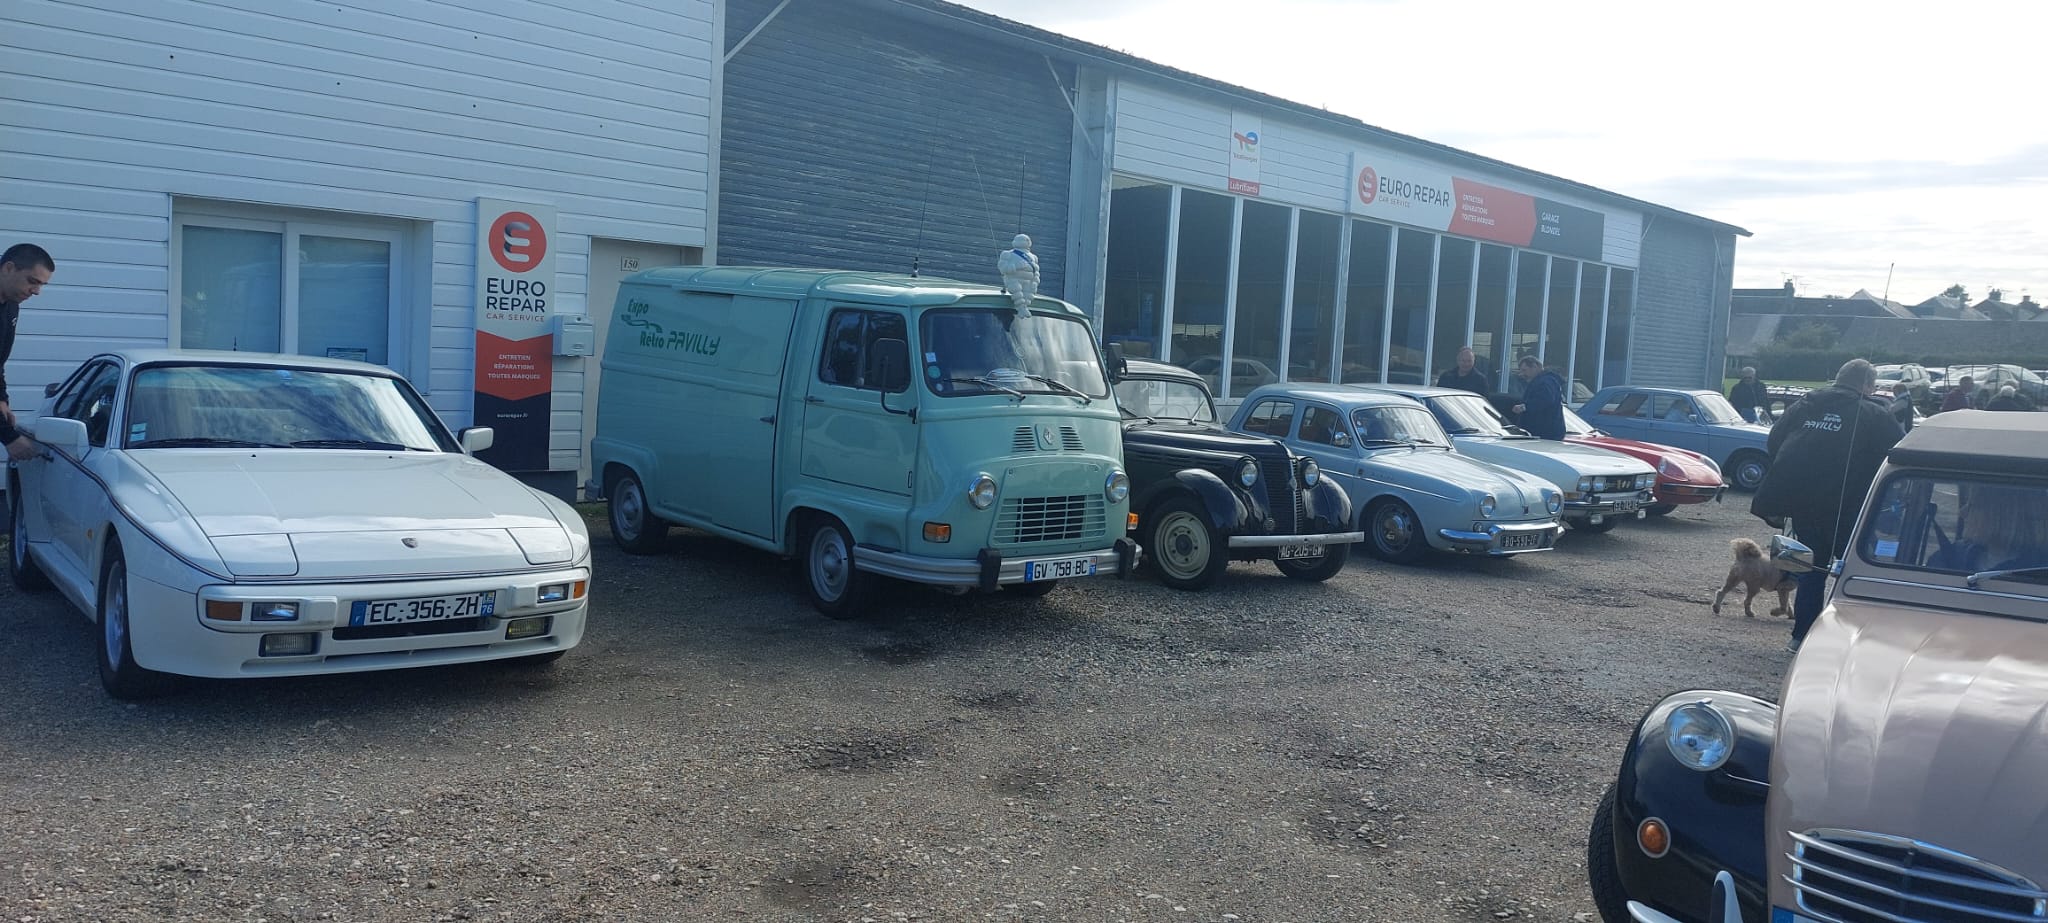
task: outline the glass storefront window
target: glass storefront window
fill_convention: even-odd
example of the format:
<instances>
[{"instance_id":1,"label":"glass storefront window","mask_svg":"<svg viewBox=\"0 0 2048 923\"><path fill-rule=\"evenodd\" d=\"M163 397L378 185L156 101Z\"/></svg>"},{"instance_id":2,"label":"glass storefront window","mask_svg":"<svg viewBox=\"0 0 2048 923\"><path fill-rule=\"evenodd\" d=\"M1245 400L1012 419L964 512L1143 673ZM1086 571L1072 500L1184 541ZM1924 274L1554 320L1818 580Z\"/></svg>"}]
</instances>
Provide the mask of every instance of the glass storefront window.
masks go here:
<instances>
[{"instance_id":1,"label":"glass storefront window","mask_svg":"<svg viewBox=\"0 0 2048 923\"><path fill-rule=\"evenodd\" d=\"M1541 348L1541 355L1548 367L1566 378L1571 360L1579 266L1577 261L1553 256L1551 270L1544 344Z\"/></svg>"},{"instance_id":2,"label":"glass storefront window","mask_svg":"<svg viewBox=\"0 0 2048 923\"><path fill-rule=\"evenodd\" d=\"M1229 274L1235 206L1232 197L1182 188L1170 354L1171 361L1209 377L1212 390L1219 385L1225 315L1229 297Z\"/></svg>"},{"instance_id":3,"label":"glass storefront window","mask_svg":"<svg viewBox=\"0 0 2048 923\"><path fill-rule=\"evenodd\" d=\"M1394 291L1388 361L1388 381L1392 383L1423 384L1428 345L1428 325L1435 255L1435 235L1422 231L1402 229L1399 234L1395 263Z\"/></svg>"},{"instance_id":4,"label":"glass storefront window","mask_svg":"<svg viewBox=\"0 0 2048 923\"><path fill-rule=\"evenodd\" d=\"M1172 188L1162 184L1121 185L1138 182L1117 176L1114 182L1122 187L1113 189L1104 290L1102 343L1122 343L1127 356L1157 359L1161 354L1160 333L1164 307L1165 274Z\"/></svg>"},{"instance_id":5,"label":"glass storefront window","mask_svg":"<svg viewBox=\"0 0 2048 923\"><path fill-rule=\"evenodd\" d=\"M1609 384L1628 384L1627 367L1631 342L1632 307L1634 288L1634 271L1617 268L1612 271L1608 294L1608 314L1606 324L1606 345L1603 361L1602 380Z\"/></svg>"},{"instance_id":6,"label":"glass storefront window","mask_svg":"<svg viewBox=\"0 0 2048 923\"><path fill-rule=\"evenodd\" d=\"M1591 391L1601 388L1600 351L1604 344L1603 325L1607 280L1607 267L1597 264L1583 264L1580 293L1578 327L1572 370L1572 378L1582 383Z\"/></svg>"},{"instance_id":7,"label":"glass storefront window","mask_svg":"<svg viewBox=\"0 0 2048 923\"><path fill-rule=\"evenodd\" d=\"M1497 390L1503 390L1503 372L1512 366L1507 353L1508 307L1510 294L1512 251L1507 247L1488 244L1480 247L1479 269L1474 330L1470 344L1475 350L1477 367L1488 374Z\"/></svg>"},{"instance_id":8,"label":"glass storefront window","mask_svg":"<svg viewBox=\"0 0 2048 923\"><path fill-rule=\"evenodd\" d=\"M1291 381L1330 382L1336 315L1337 275L1342 219L1334 215L1303 210L1299 211L1288 366L1284 376Z\"/></svg>"},{"instance_id":9,"label":"glass storefront window","mask_svg":"<svg viewBox=\"0 0 2048 923\"><path fill-rule=\"evenodd\" d=\"M184 228L180 302L180 344L183 348L276 352L281 350L283 245L283 233L195 225Z\"/></svg>"},{"instance_id":10,"label":"glass storefront window","mask_svg":"<svg viewBox=\"0 0 2048 923\"><path fill-rule=\"evenodd\" d=\"M1428 382L1434 383L1437 373L1455 367L1457 353L1469 343L1468 332L1472 314L1473 273L1476 257L1476 245L1473 241L1445 236L1441 240L1438 264L1433 344L1430 357Z\"/></svg>"},{"instance_id":11,"label":"glass storefront window","mask_svg":"<svg viewBox=\"0 0 2048 923\"><path fill-rule=\"evenodd\" d=\"M173 318L175 343L184 348L286 353L366 361L408 372L405 318L425 322L424 313L408 314L405 293L407 232L398 222L330 220L310 221L285 212L269 219L255 214L221 214L197 208L173 216L174 285L179 295Z\"/></svg>"},{"instance_id":12,"label":"glass storefront window","mask_svg":"<svg viewBox=\"0 0 2048 923\"><path fill-rule=\"evenodd\" d=\"M1293 220L1292 209L1246 199L1243 204L1230 382L1226 383L1230 397L1241 398L1260 385L1279 382L1279 348L1289 266L1288 257Z\"/></svg>"},{"instance_id":13,"label":"glass storefront window","mask_svg":"<svg viewBox=\"0 0 2048 923\"><path fill-rule=\"evenodd\" d=\"M391 244L386 241L303 235L298 238L298 353L388 364L389 296L391 289Z\"/></svg>"},{"instance_id":14,"label":"glass storefront window","mask_svg":"<svg viewBox=\"0 0 2048 923\"><path fill-rule=\"evenodd\" d=\"M1383 224L1354 220L1352 224L1340 375L1343 382L1382 382L1382 345L1387 297L1391 280L1389 248L1392 240L1392 227Z\"/></svg>"},{"instance_id":15,"label":"glass storefront window","mask_svg":"<svg viewBox=\"0 0 2048 923\"><path fill-rule=\"evenodd\" d=\"M1524 383L1515 373L1516 364L1521 358L1531 356L1542 358L1540 348L1543 315L1548 284L1546 270L1549 260L1543 255L1527 251L1517 251L1515 261L1514 302L1513 309L1514 319L1508 360L1504 368L1503 382L1505 392L1520 397Z\"/></svg>"}]
</instances>

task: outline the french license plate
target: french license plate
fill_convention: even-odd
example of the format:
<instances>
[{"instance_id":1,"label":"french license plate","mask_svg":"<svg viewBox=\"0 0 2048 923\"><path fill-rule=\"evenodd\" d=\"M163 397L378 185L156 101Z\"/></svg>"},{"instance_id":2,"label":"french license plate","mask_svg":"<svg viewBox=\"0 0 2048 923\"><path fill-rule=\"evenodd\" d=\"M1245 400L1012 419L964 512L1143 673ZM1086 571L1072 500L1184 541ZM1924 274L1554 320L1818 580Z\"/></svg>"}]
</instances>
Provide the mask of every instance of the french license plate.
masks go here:
<instances>
[{"instance_id":1,"label":"french license plate","mask_svg":"<svg viewBox=\"0 0 2048 923\"><path fill-rule=\"evenodd\" d=\"M1541 548L1542 536L1538 533L1512 533L1503 536L1501 542L1502 550L1515 550Z\"/></svg>"},{"instance_id":2,"label":"french license plate","mask_svg":"<svg viewBox=\"0 0 2048 923\"><path fill-rule=\"evenodd\" d=\"M1052 580L1090 576L1096 574L1096 565L1093 556L1083 556L1071 558L1040 561L1029 561L1025 563L1024 571L1026 581Z\"/></svg>"},{"instance_id":3,"label":"french license plate","mask_svg":"<svg viewBox=\"0 0 2048 923\"><path fill-rule=\"evenodd\" d=\"M1310 559L1323 557L1326 549L1322 545L1302 543L1278 546L1278 560Z\"/></svg>"},{"instance_id":4,"label":"french license plate","mask_svg":"<svg viewBox=\"0 0 2048 923\"><path fill-rule=\"evenodd\" d=\"M1615 504L1616 512L1634 512L1640 507L1640 501L1635 498L1631 497L1623 499L1616 499Z\"/></svg>"},{"instance_id":5,"label":"french license plate","mask_svg":"<svg viewBox=\"0 0 2048 923\"><path fill-rule=\"evenodd\" d=\"M483 617L494 614L495 590L480 593L387 600L356 601L351 604L349 625L360 627Z\"/></svg>"}]
</instances>

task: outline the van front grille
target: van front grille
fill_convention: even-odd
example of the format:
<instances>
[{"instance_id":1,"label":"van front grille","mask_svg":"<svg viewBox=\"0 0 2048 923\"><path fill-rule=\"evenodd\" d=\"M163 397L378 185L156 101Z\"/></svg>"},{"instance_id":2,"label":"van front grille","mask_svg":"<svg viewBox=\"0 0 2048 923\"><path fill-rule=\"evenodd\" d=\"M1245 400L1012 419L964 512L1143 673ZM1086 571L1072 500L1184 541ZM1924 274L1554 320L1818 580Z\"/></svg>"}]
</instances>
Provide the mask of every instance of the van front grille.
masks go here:
<instances>
[{"instance_id":1,"label":"van front grille","mask_svg":"<svg viewBox=\"0 0 2048 923\"><path fill-rule=\"evenodd\" d=\"M1002 501L995 527L994 544L1006 545L1078 540L1103 537L1106 533L1104 497L1098 494L1046 497L1006 498Z\"/></svg>"},{"instance_id":2,"label":"van front grille","mask_svg":"<svg viewBox=\"0 0 2048 923\"><path fill-rule=\"evenodd\" d=\"M2048 920L2048 893L2024 878L1959 853L1904 838L1846 830L1816 830L1806 834L1794 833L1793 872L1785 878L1796 890L1800 913L1828 923L1978 923Z\"/></svg>"},{"instance_id":3,"label":"van front grille","mask_svg":"<svg viewBox=\"0 0 2048 923\"><path fill-rule=\"evenodd\" d=\"M1062 426L1060 430L1062 451L1079 452L1085 449L1077 431L1072 426Z\"/></svg>"},{"instance_id":4,"label":"van front grille","mask_svg":"<svg viewBox=\"0 0 2048 923\"><path fill-rule=\"evenodd\" d=\"M1012 454L1028 454L1039 450L1039 443L1036 430L1031 426L1020 426L1013 431ZM1069 452L1084 452L1085 446L1076 429L1071 426L1060 426L1059 431L1059 450Z\"/></svg>"}]
</instances>

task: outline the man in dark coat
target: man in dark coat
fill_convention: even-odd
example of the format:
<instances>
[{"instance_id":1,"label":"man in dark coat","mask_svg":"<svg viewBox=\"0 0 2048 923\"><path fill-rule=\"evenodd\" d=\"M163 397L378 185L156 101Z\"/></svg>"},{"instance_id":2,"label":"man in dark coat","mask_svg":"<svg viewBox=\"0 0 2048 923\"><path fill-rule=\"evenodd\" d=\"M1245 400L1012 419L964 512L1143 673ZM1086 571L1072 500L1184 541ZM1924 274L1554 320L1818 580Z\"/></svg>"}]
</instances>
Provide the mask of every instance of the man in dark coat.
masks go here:
<instances>
[{"instance_id":1,"label":"man in dark coat","mask_svg":"<svg viewBox=\"0 0 2048 923\"><path fill-rule=\"evenodd\" d=\"M1476 367L1476 358L1471 346L1461 347L1457 355L1455 367L1442 372L1436 382L1439 387L1454 388L1485 396L1492 392L1491 375Z\"/></svg>"},{"instance_id":2,"label":"man in dark coat","mask_svg":"<svg viewBox=\"0 0 2048 923\"><path fill-rule=\"evenodd\" d=\"M1757 408L1767 406L1769 402L1765 384L1757 376L1757 370L1753 367L1744 367L1741 371L1741 377L1730 389L1728 395L1729 401L1747 423L1756 423L1758 419Z\"/></svg>"},{"instance_id":3,"label":"man in dark coat","mask_svg":"<svg viewBox=\"0 0 2048 923\"><path fill-rule=\"evenodd\" d=\"M21 304L39 293L54 272L54 262L46 250L33 244L22 243L11 246L0 257L0 447L4 447L7 457L18 461L33 458L35 453L34 441L17 428L17 420L8 395L4 366L10 357L15 342Z\"/></svg>"},{"instance_id":4,"label":"man in dark coat","mask_svg":"<svg viewBox=\"0 0 2048 923\"><path fill-rule=\"evenodd\" d=\"M1968 409L1971 405L1971 400L1975 390L1973 379L1968 375L1963 375L1948 389L1939 412L1946 412L1962 409Z\"/></svg>"},{"instance_id":5,"label":"man in dark coat","mask_svg":"<svg viewBox=\"0 0 2048 923\"><path fill-rule=\"evenodd\" d=\"M1911 386L1902 380L1894 384L1891 398L1883 403L1903 432L1910 432L1914 424L1915 406L1912 396Z\"/></svg>"},{"instance_id":6,"label":"man in dark coat","mask_svg":"<svg viewBox=\"0 0 2048 923\"><path fill-rule=\"evenodd\" d=\"M1546 369L1541 359L1533 356L1525 356L1519 361L1517 373L1526 383L1521 402L1513 408L1521 427L1533 435L1550 440L1563 440L1565 433L1563 414L1565 387L1562 377Z\"/></svg>"},{"instance_id":7,"label":"man in dark coat","mask_svg":"<svg viewBox=\"0 0 2048 923\"><path fill-rule=\"evenodd\" d=\"M1769 468L1751 503L1752 513L1775 525L1789 518L1794 535L1813 550L1816 570L1801 574L1793 609L1792 639L1787 649L1796 651L1824 605L1828 565L1843 553L1857 516L1886 453L1904 434L1888 409L1868 399L1878 387L1876 369L1866 360L1854 358L1840 368L1832 387L1812 391L1789 408L1775 423L1767 442Z\"/></svg>"}]
</instances>

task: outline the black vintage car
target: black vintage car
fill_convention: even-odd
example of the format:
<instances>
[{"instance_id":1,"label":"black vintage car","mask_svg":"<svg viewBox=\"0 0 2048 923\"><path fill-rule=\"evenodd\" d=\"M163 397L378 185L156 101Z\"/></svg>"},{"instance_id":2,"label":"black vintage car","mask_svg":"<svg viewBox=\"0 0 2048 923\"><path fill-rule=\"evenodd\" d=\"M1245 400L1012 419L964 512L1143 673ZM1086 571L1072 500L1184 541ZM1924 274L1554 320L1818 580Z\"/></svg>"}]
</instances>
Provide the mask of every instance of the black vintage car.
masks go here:
<instances>
[{"instance_id":1,"label":"black vintage car","mask_svg":"<svg viewBox=\"0 0 2048 923\"><path fill-rule=\"evenodd\" d=\"M1288 577L1321 582L1339 573L1347 560L1350 544L1362 540L1362 533L1349 530L1353 512L1343 489L1321 476L1314 460L1295 456L1279 441L1229 432L1223 428L1204 380L1177 366L1112 356L1110 362L1123 423L1124 460L1132 485L1131 510L1137 515L1131 534L1144 549L1146 560L1169 587L1203 589L1221 576L1230 560L1272 560Z\"/></svg>"}]
</instances>

